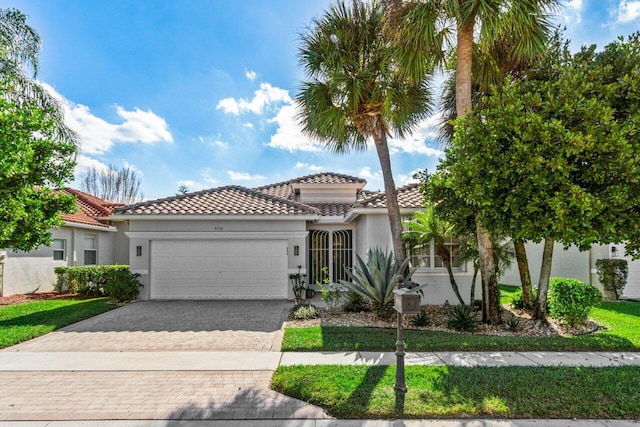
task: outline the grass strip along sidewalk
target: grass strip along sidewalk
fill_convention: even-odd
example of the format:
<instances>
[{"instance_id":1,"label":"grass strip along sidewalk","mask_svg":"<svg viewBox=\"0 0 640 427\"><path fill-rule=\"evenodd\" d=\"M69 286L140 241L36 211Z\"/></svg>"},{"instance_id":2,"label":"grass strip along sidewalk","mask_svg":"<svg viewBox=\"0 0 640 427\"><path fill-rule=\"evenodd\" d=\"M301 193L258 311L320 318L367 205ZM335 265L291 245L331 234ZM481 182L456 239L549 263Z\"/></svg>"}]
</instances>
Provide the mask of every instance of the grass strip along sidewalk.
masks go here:
<instances>
[{"instance_id":1,"label":"grass strip along sidewalk","mask_svg":"<svg viewBox=\"0 0 640 427\"><path fill-rule=\"evenodd\" d=\"M640 351L640 302L619 302L603 302L599 307L592 309L590 317L607 329L592 334L564 337L542 337L496 336L467 333L415 330L405 330L406 351L416 352L424 351ZM391 328L337 327L314 326L301 328L286 328L282 346L283 351L391 351L395 348L396 330Z\"/></svg>"},{"instance_id":2,"label":"grass strip along sidewalk","mask_svg":"<svg viewBox=\"0 0 640 427\"><path fill-rule=\"evenodd\" d=\"M483 417L508 418L551 418L640 419L640 367L595 368L575 367L477 367L407 366L406 380L409 390L403 399L397 399L393 387L395 380L395 366L325 366L286 366L278 368L272 381L272 389L325 408L330 414L339 418L454 418Z\"/></svg>"},{"instance_id":3,"label":"grass strip along sidewalk","mask_svg":"<svg viewBox=\"0 0 640 427\"><path fill-rule=\"evenodd\" d=\"M96 299L61 299L31 302L0 307L0 348L4 348L39 336L68 325L94 316L115 308L115 306L107 304L108 298L98 298Z\"/></svg>"}]
</instances>

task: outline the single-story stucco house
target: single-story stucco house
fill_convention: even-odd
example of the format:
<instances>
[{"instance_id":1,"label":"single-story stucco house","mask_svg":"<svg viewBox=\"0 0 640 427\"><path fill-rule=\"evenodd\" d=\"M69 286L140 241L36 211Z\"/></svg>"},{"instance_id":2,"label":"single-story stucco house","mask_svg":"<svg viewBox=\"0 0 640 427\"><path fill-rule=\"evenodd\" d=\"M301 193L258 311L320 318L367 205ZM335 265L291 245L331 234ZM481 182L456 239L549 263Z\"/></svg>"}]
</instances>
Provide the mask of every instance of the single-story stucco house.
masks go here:
<instances>
[{"instance_id":1,"label":"single-story stucco house","mask_svg":"<svg viewBox=\"0 0 640 427\"><path fill-rule=\"evenodd\" d=\"M322 281L325 268L331 281L346 278L344 270L354 265L356 255L365 257L367 250L374 247L392 248L384 193L365 191L365 179L334 173L319 173L253 189L236 186L227 186L116 208L110 219L119 224L128 223L129 252L131 270L140 274L144 285L140 299L290 299L294 296L287 276L298 271L307 274L307 284ZM419 267L412 279L418 283L432 282L425 294L425 302L433 303L456 302L447 274L431 246L411 253L412 265ZM598 245L585 253L571 247L567 252L558 244L554 257L553 275L571 277L599 285L595 267L595 259L611 257L612 248ZM398 198L402 216L409 218L422 207L422 197L416 183L398 188ZM462 264L456 259L457 247L453 240L451 246L457 278L463 297L468 300L473 269L471 265ZM626 296L640 297L640 262L633 262ZM540 245L530 244L529 251L534 282L541 257ZM515 267L503 275L501 282L520 284Z\"/></svg>"},{"instance_id":2,"label":"single-story stucco house","mask_svg":"<svg viewBox=\"0 0 640 427\"><path fill-rule=\"evenodd\" d=\"M65 188L63 191L76 197L76 213L61 215L65 225L52 231L53 245L29 252L0 250L0 296L7 296L17 294L48 291L52 290L56 279L54 268L58 266L68 266L102 264L125 264L129 262L128 243L125 235L126 223L114 224L109 218L114 208L122 205L105 200L72 188Z\"/></svg>"},{"instance_id":3,"label":"single-story stucco house","mask_svg":"<svg viewBox=\"0 0 640 427\"><path fill-rule=\"evenodd\" d=\"M5 259L4 294L50 290L55 282L53 266L120 263L130 265L132 271L141 275L141 299L293 299L289 274L301 272L307 275L307 284L323 281L325 268L331 282L346 278L345 269L354 266L356 254L364 258L370 248L378 247L390 250L392 246L384 193L364 190L366 180L337 173L319 173L256 188L226 186L121 207L76 190L66 189L78 197L79 214L65 217L65 227L53 231L54 245L28 254L7 253ZM556 245L552 275L574 278L600 286L595 267L596 259L624 255L622 245L596 246L585 252ZM430 245L411 252L412 265L419 268L412 278L417 283L432 283L425 292L424 303L456 302L446 271ZM398 188L398 198L402 216L408 219L423 206L417 183ZM473 266L458 261L456 242L451 240L450 245L456 278L463 298L469 300ZM629 278L624 296L640 299L640 260L629 264ZM537 282L542 250L541 245L527 244L533 282ZM520 284L516 263L512 268L501 276L501 283ZM476 289L476 299L480 296L480 285Z\"/></svg>"}]
</instances>

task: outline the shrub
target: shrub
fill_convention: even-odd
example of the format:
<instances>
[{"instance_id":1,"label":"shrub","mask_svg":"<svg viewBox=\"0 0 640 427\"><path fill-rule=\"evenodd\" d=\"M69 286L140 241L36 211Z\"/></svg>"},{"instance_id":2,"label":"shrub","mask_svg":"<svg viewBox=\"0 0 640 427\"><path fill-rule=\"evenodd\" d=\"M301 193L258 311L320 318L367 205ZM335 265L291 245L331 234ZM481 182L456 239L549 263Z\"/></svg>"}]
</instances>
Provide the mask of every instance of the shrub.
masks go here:
<instances>
[{"instance_id":1,"label":"shrub","mask_svg":"<svg viewBox=\"0 0 640 427\"><path fill-rule=\"evenodd\" d=\"M578 324L583 323L587 320L590 309L602 300L602 292L592 285L584 283L576 279L562 278L552 278L550 282L549 303L549 312L551 317L559 320L571 326Z\"/></svg>"},{"instance_id":2,"label":"shrub","mask_svg":"<svg viewBox=\"0 0 640 427\"><path fill-rule=\"evenodd\" d=\"M138 280L139 275L131 273L128 265L94 265L90 266L81 266L71 267L61 266L54 269L57 276L57 281L54 289L60 292L66 291L80 294L86 296L110 296L120 301L129 301L135 299L139 292L141 285Z\"/></svg>"},{"instance_id":3,"label":"shrub","mask_svg":"<svg viewBox=\"0 0 640 427\"><path fill-rule=\"evenodd\" d=\"M425 311L421 311L420 313L414 316L411 320L411 324L415 326L427 326L429 323L429 317L427 312Z\"/></svg>"},{"instance_id":4,"label":"shrub","mask_svg":"<svg viewBox=\"0 0 640 427\"><path fill-rule=\"evenodd\" d=\"M520 329L520 320L512 314L509 319L506 320L504 325L505 329L513 331Z\"/></svg>"},{"instance_id":5,"label":"shrub","mask_svg":"<svg viewBox=\"0 0 640 427\"><path fill-rule=\"evenodd\" d=\"M471 331L475 330L477 323L475 316L475 312L472 306L464 305L457 305L451 307L449 311L449 317L448 326L457 330Z\"/></svg>"},{"instance_id":6,"label":"shrub","mask_svg":"<svg viewBox=\"0 0 640 427\"><path fill-rule=\"evenodd\" d=\"M345 301L343 305L343 309L348 312L353 312L357 313L370 310L369 304L362 295L350 290L347 293L345 297Z\"/></svg>"},{"instance_id":7,"label":"shrub","mask_svg":"<svg viewBox=\"0 0 640 427\"><path fill-rule=\"evenodd\" d=\"M628 272L628 261L621 259L597 259L596 263L599 279L602 284L608 299L617 300L622 293L627 282Z\"/></svg>"},{"instance_id":8,"label":"shrub","mask_svg":"<svg viewBox=\"0 0 640 427\"><path fill-rule=\"evenodd\" d=\"M291 314L290 315L292 319L299 320L315 319L319 317L319 313L317 309L314 305L306 303L299 303L294 306L291 310Z\"/></svg>"},{"instance_id":9,"label":"shrub","mask_svg":"<svg viewBox=\"0 0 640 427\"><path fill-rule=\"evenodd\" d=\"M521 310L525 308L523 293L521 289L519 289L512 295L510 304L512 308Z\"/></svg>"},{"instance_id":10,"label":"shrub","mask_svg":"<svg viewBox=\"0 0 640 427\"><path fill-rule=\"evenodd\" d=\"M393 296L392 292L396 285L396 276L407 269L409 261L407 258L401 263L397 263L391 254L377 248L368 250L368 258L366 264L359 255L357 258L357 266L346 271L350 281L340 280L341 285L347 289L363 296L370 304L379 317L386 317L388 313L392 313ZM411 269L404 278L403 286L408 287L412 285L410 279L416 269ZM422 285L412 289L418 291L427 285Z\"/></svg>"}]
</instances>

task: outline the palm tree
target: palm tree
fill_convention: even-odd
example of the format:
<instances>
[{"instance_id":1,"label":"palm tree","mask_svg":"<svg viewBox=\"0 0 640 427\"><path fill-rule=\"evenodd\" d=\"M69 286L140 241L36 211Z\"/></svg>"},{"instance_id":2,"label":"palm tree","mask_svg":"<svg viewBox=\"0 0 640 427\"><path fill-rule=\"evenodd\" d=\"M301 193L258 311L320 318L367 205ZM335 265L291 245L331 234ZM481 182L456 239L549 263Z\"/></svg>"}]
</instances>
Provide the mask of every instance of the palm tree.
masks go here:
<instances>
[{"instance_id":1,"label":"palm tree","mask_svg":"<svg viewBox=\"0 0 640 427\"><path fill-rule=\"evenodd\" d=\"M432 206L427 206L424 212L416 212L412 221L404 221L407 230L402 237L412 245L425 244L429 244L433 240L435 254L441 259L448 273L451 286L460 304L466 305L459 291L452 269L452 255L449 246L445 243L451 239L456 238L455 233L455 227L437 216Z\"/></svg>"},{"instance_id":2,"label":"palm tree","mask_svg":"<svg viewBox=\"0 0 640 427\"><path fill-rule=\"evenodd\" d=\"M320 17L313 20L311 26L303 33L299 55L307 80L302 85L296 100L300 108L299 118L305 133L325 144L327 148L337 153L346 153L366 149L369 140L373 140L379 159L383 176L394 255L398 263L405 259L401 237L402 227L395 184L393 179L387 139L389 135L403 137L412 131L421 120L427 117L430 112L431 96L428 86L428 73L423 74L420 78L410 80L400 72L395 48L384 35L385 16L383 8L377 1L365 2L354 0L349 7L344 1L337 1Z\"/></svg>"},{"instance_id":3,"label":"palm tree","mask_svg":"<svg viewBox=\"0 0 640 427\"><path fill-rule=\"evenodd\" d=\"M78 143L78 136L64 124L63 112L58 102L40 85L33 79L36 77L39 66L38 58L41 47L41 40L36 30L29 26L26 22L26 16L20 11L16 9L0 9L0 79L3 84L3 90L0 95L15 102L23 104L31 103L45 111L55 124L55 137L62 141Z\"/></svg>"},{"instance_id":4,"label":"palm tree","mask_svg":"<svg viewBox=\"0 0 640 427\"><path fill-rule=\"evenodd\" d=\"M387 2L389 7L399 6L404 9L395 34L403 58L404 72L412 79L420 78L431 66L430 62L417 60L414 52L428 52L431 57L445 59L447 49L449 59L455 58L455 100L457 117L463 118L472 111L472 69L474 65L473 56L476 31L478 45L493 46L492 41L508 38L514 42L507 46L510 58L517 60L523 60L543 51L551 26L548 13L559 5L559 0L414 0L406 4L396 1ZM481 211L476 216L476 226L483 286L483 321L496 324L501 322L495 263L491 236L481 224ZM442 61L446 66L454 61ZM456 38L451 37L455 32Z\"/></svg>"}]
</instances>

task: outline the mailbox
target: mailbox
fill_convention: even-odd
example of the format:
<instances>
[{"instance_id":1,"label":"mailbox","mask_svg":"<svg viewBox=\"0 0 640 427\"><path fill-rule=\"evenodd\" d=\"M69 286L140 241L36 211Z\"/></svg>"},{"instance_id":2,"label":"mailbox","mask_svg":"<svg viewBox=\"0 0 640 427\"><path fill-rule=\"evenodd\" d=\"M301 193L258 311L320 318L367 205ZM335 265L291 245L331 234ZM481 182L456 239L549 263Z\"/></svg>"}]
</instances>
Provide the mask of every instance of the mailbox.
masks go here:
<instances>
[{"instance_id":1,"label":"mailbox","mask_svg":"<svg viewBox=\"0 0 640 427\"><path fill-rule=\"evenodd\" d=\"M406 288L402 288L393 290L394 296L394 309L401 314L419 314L421 307L421 296L418 292L412 291Z\"/></svg>"}]
</instances>

